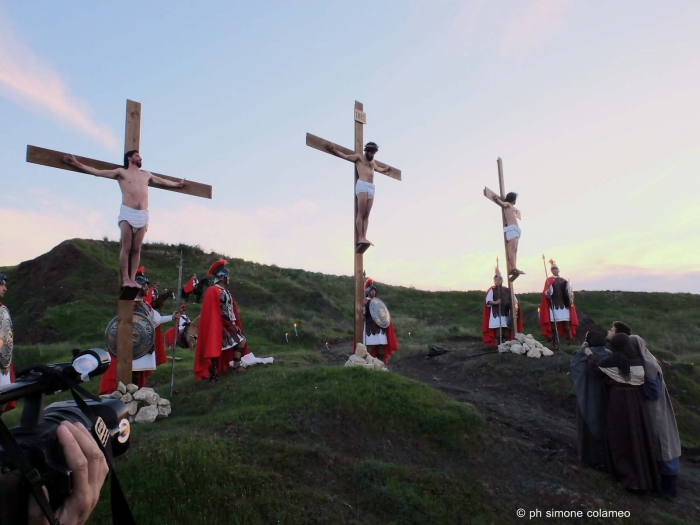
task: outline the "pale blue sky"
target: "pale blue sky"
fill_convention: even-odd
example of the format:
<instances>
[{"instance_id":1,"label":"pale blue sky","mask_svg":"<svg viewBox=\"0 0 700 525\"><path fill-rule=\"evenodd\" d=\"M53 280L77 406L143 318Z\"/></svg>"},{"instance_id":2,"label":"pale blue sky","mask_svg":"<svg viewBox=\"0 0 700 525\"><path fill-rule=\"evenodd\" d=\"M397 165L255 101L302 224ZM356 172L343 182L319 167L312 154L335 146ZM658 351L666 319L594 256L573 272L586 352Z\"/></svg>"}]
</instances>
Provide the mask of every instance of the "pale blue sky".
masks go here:
<instances>
[{"instance_id":1,"label":"pale blue sky","mask_svg":"<svg viewBox=\"0 0 700 525\"><path fill-rule=\"evenodd\" d=\"M41 254L66 237L117 238L118 187L111 182L24 163L27 143L101 159L120 161L126 98L143 103L141 148L145 168L214 185L214 200L208 201L152 190L150 240L194 244L259 262L345 275L352 272L352 170L349 164L304 146L306 131L348 146L353 142L353 100L363 101L368 118L364 139L380 143L378 158L404 170L402 183L377 175L377 197L368 236L376 243L364 259L368 274L380 281L432 289L474 289L488 286L496 255L504 255L498 210L480 194L485 184L497 190L496 157L503 157L507 188L518 191L523 215L519 291L536 290L544 279L540 253L553 256L577 288L700 292L696 201L700 152L699 2L474 1L354 2L0 2L0 151L5 161L0 177L5 198L0 213L5 238L0 239L0 264L12 264Z\"/></svg>"}]
</instances>

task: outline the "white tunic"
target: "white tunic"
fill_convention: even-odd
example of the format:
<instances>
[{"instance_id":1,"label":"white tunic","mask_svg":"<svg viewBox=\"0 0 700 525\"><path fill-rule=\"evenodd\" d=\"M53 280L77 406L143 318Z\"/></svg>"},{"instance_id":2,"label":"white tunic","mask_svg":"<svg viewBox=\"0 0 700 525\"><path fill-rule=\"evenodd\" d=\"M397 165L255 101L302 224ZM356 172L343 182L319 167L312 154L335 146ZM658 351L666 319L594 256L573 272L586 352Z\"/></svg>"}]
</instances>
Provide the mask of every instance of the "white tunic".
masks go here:
<instances>
[{"instance_id":1,"label":"white tunic","mask_svg":"<svg viewBox=\"0 0 700 525\"><path fill-rule=\"evenodd\" d=\"M565 307L557 309L550 306L550 320L553 322L559 322L570 321L570 309ZM550 285L548 292L550 299L553 292L553 287L554 286Z\"/></svg>"},{"instance_id":2,"label":"white tunic","mask_svg":"<svg viewBox=\"0 0 700 525\"><path fill-rule=\"evenodd\" d=\"M156 370L156 351L145 355L140 358L133 361L132 368L133 371L137 371ZM157 311L150 307L148 316L155 328L172 320L172 315L166 316L161 316Z\"/></svg>"},{"instance_id":3,"label":"white tunic","mask_svg":"<svg viewBox=\"0 0 700 525\"><path fill-rule=\"evenodd\" d=\"M9 369L8 370L6 375L3 375L0 371L0 387L3 386L11 384L11 375Z\"/></svg>"},{"instance_id":4,"label":"white tunic","mask_svg":"<svg viewBox=\"0 0 700 525\"><path fill-rule=\"evenodd\" d=\"M498 311L499 305L491 306L491 313L489 317L489 328L492 329L504 328L508 328L508 317L504 315L498 317ZM485 302L488 307L488 303L493 301L493 289L490 289L486 297ZM517 304L517 297L515 297L515 301ZM494 318L494 313L497 315Z\"/></svg>"}]
</instances>

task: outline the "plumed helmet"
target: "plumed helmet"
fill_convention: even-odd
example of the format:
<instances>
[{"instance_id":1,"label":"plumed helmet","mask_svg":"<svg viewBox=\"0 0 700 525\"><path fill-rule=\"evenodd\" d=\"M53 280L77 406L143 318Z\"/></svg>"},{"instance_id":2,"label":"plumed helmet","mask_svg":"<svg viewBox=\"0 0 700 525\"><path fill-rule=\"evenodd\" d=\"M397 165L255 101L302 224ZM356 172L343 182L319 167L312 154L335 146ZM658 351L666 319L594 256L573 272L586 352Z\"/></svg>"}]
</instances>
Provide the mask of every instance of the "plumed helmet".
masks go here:
<instances>
[{"instance_id":1,"label":"plumed helmet","mask_svg":"<svg viewBox=\"0 0 700 525\"><path fill-rule=\"evenodd\" d=\"M369 278L367 278L365 282L364 289L365 287L365 294L368 294L371 289L377 290L376 285L375 287L373 279Z\"/></svg>"},{"instance_id":2,"label":"plumed helmet","mask_svg":"<svg viewBox=\"0 0 700 525\"><path fill-rule=\"evenodd\" d=\"M494 269L494 279L499 278L503 279L502 278L502 274L501 274L499 266L497 265Z\"/></svg>"},{"instance_id":3,"label":"plumed helmet","mask_svg":"<svg viewBox=\"0 0 700 525\"><path fill-rule=\"evenodd\" d=\"M186 310L187 308L187 307L186 303L182 303L180 306L180 310Z\"/></svg>"},{"instance_id":4,"label":"plumed helmet","mask_svg":"<svg viewBox=\"0 0 700 525\"><path fill-rule=\"evenodd\" d=\"M552 270L553 269L559 269L558 265L556 263L553 259L550 259L549 262Z\"/></svg>"},{"instance_id":5,"label":"plumed helmet","mask_svg":"<svg viewBox=\"0 0 700 525\"><path fill-rule=\"evenodd\" d=\"M135 282L141 286L142 286L149 283L149 281L145 276L145 268L146 267L142 266L137 269L135 278Z\"/></svg>"},{"instance_id":6,"label":"plumed helmet","mask_svg":"<svg viewBox=\"0 0 700 525\"><path fill-rule=\"evenodd\" d=\"M214 277L215 284L225 277L229 276L229 270L224 266L228 263L225 259L220 259L213 264L212 264L207 274Z\"/></svg>"}]
</instances>

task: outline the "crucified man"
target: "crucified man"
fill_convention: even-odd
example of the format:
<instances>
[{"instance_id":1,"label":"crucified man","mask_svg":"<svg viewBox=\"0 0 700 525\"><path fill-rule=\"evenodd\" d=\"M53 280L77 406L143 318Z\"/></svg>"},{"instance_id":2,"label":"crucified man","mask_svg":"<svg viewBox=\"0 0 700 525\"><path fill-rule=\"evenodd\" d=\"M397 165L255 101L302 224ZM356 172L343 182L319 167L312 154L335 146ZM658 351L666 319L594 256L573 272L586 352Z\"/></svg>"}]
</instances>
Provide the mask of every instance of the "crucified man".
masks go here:
<instances>
[{"instance_id":1,"label":"crucified man","mask_svg":"<svg viewBox=\"0 0 700 525\"><path fill-rule=\"evenodd\" d=\"M366 237L370 212L374 201L375 187L373 183L375 171L385 174L391 172L392 167L380 168L374 161L374 157L379 148L375 142L368 142L364 148L364 155L355 153L355 154L348 155L338 151L334 144L330 143L327 147L329 152L339 157L352 162L355 164L358 176L355 191L357 199L358 209L357 215L355 220L358 237L358 244L372 244Z\"/></svg>"},{"instance_id":2,"label":"crucified man","mask_svg":"<svg viewBox=\"0 0 700 525\"><path fill-rule=\"evenodd\" d=\"M522 218L520 212L515 206L517 197L517 193L509 192L503 201L498 196L494 196L494 201L503 208L507 225L503 228L506 236L508 261L510 266L509 281L513 281L520 275L525 273L517 269L517 254L518 244L521 233L517 220Z\"/></svg>"},{"instance_id":3,"label":"crucified man","mask_svg":"<svg viewBox=\"0 0 700 525\"><path fill-rule=\"evenodd\" d=\"M73 155L68 155L63 158L64 162L94 176L117 180L122 193L122 202L118 222L121 232L121 248L119 261L124 287L141 288L135 281L136 272L139 265L141 248L148 226L148 186L151 181L167 187L180 188L188 186L184 179L179 182L173 182L154 175L147 171L140 169L142 165L142 158L137 150L132 150L124 153L124 167L107 170L99 170L86 165L76 160Z\"/></svg>"}]
</instances>

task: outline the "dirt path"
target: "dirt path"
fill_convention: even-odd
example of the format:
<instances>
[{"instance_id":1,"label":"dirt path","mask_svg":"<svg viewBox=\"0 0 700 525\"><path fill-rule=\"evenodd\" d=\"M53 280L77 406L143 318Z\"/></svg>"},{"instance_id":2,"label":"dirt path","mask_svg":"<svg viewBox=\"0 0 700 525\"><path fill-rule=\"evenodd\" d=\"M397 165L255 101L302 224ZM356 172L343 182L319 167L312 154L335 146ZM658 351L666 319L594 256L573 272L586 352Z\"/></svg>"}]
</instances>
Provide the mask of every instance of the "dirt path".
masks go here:
<instances>
[{"instance_id":1,"label":"dirt path","mask_svg":"<svg viewBox=\"0 0 700 525\"><path fill-rule=\"evenodd\" d=\"M517 509L522 508L529 512L538 509L544 514L547 510L594 511L599 509L629 511L632 517L649 524L675 523L664 519L663 515L672 515L694 523L700 523L700 465L683 457L678 487L679 495L674 502L658 496L637 496L629 493L607 475L579 465L576 444L575 397L570 387L569 356L560 352L549 358L533 359L511 354L495 354L469 357L488 350L479 340L471 338L439 344L451 351L436 357L428 357L423 353L402 357L399 352L391 359L389 367L392 371L422 382L445 393L456 400L473 404L485 419L480 451L467 460L474 475L482 484L486 493L496 499L507 510L512 509L514 523L523 523L515 515ZM334 344L319 350L330 365L343 365L352 348L348 342ZM601 519L600 523L616 523L616 519ZM572 522L571 517L560 522ZM547 519L548 524L559 520Z\"/></svg>"}]
</instances>

